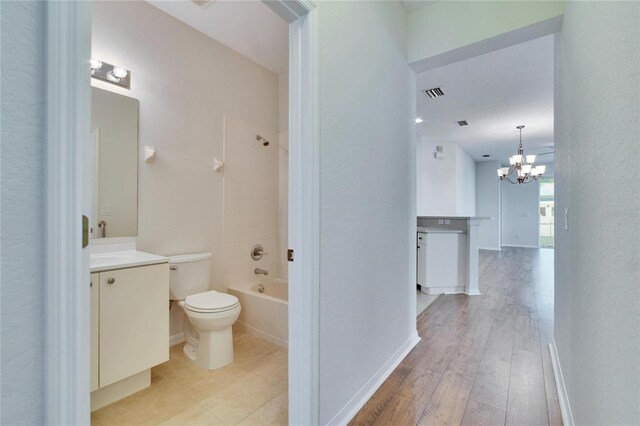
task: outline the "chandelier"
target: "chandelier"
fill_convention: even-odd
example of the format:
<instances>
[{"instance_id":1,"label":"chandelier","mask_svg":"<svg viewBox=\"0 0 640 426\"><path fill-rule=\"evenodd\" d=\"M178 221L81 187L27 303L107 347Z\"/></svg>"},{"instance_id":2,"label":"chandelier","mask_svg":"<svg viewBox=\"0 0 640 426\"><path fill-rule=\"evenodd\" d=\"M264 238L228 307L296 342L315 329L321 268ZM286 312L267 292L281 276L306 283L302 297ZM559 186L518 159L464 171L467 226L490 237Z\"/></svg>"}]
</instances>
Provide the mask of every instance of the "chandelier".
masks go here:
<instances>
[{"instance_id":1,"label":"chandelier","mask_svg":"<svg viewBox=\"0 0 640 426\"><path fill-rule=\"evenodd\" d=\"M497 169L497 173L501 181L506 181L512 184L523 184L532 182L542 176L546 169L546 165L534 165L536 155L525 155L522 143L522 129L526 126L520 125L516 127L520 132L520 143L516 155L509 157L510 167L502 167ZM516 180L514 181L509 177L513 175Z\"/></svg>"}]
</instances>

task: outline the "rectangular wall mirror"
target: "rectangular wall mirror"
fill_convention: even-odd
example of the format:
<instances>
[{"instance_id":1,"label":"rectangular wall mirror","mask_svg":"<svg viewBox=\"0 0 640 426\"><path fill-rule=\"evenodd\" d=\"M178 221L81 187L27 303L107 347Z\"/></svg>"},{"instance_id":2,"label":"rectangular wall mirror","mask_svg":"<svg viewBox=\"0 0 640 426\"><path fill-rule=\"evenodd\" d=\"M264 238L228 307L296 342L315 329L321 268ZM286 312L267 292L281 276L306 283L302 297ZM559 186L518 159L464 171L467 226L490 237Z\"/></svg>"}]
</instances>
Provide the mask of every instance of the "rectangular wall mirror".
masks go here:
<instances>
[{"instance_id":1,"label":"rectangular wall mirror","mask_svg":"<svg viewBox=\"0 0 640 426\"><path fill-rule=\"evenodd\" d=\"M92 238L136 236L138 232L138 134L139 100L93 87L92 92L92 138L94 157L94 192L92 228Z\"/></svg>"}]
</instances>

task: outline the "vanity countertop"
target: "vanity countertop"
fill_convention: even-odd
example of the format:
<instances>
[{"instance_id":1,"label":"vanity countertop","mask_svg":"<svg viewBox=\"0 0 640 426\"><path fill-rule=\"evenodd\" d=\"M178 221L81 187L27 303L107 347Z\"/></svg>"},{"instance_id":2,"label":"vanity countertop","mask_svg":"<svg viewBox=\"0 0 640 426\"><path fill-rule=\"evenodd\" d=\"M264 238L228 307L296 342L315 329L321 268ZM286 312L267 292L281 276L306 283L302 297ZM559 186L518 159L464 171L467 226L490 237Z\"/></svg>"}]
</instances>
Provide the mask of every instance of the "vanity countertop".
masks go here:
<instances>
[{"instance_id":1,"label":"vanity countertop","mask_svg":"<svg viewBox=\"0 0 640 426\"><path fill-rule=\"evenodd\" d=\"M168 263L169 259L168 257L161 256L135 250L112 251L111 252L93 253L90 254L90 273L118 269L129 268L133 267L158 264Z\"/></svg>"}]
</instances>

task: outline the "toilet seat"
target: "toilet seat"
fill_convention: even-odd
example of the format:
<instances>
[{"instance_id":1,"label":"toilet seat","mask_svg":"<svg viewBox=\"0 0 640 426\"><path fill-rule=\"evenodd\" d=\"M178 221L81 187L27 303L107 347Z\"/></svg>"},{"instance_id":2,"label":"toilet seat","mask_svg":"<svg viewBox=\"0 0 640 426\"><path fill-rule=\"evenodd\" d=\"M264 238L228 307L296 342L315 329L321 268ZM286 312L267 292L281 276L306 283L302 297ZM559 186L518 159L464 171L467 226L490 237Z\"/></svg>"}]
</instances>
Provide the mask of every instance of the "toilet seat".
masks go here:
<instances>
[{"instance_id":1,"label":"toilet seat","mask_svg":"<svg viewBox=\"0 0 640 426\"><path fill-rule=\"evenodd\" d=\"M187 296L185 300L184 307L190 311L204 313L217 313L231 310L239 306L238 298L232 295L211 290L206 292L200 293L193 295Z\"/></svg>"}]
</instances>

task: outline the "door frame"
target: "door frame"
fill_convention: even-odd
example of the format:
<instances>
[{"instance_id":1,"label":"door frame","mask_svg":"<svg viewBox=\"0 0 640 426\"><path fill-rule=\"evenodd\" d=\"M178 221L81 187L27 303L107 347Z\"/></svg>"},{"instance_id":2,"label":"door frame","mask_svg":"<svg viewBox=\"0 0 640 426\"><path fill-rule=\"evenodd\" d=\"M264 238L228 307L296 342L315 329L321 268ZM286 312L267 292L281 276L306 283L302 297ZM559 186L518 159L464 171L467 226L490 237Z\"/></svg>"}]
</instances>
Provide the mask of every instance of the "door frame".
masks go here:
<instances>
[{"instance_id":1,"label":"door frame","mask_svg":"<svg viewBox=\"0 0 640 426\"><path fill-rule=\"evenodd\" d=\"M83 164L91 160L89 59L91 50L91 1L47 2L47 139L46 184L45 289L46 308L45 317L46 338L45 347L45 400L47 424L90 424L90 334L89 249L83 250L80 243L82 239L81 214L91 215L91 201L85 205L85 194L93 192ZM293 424L319 424L319 296L319 190L318 63L317 10L314 2L307 0L262 0L289 24L289 243L295 254L295 261L289 264L289 421Z\"/></svg>"}]
</instances>

